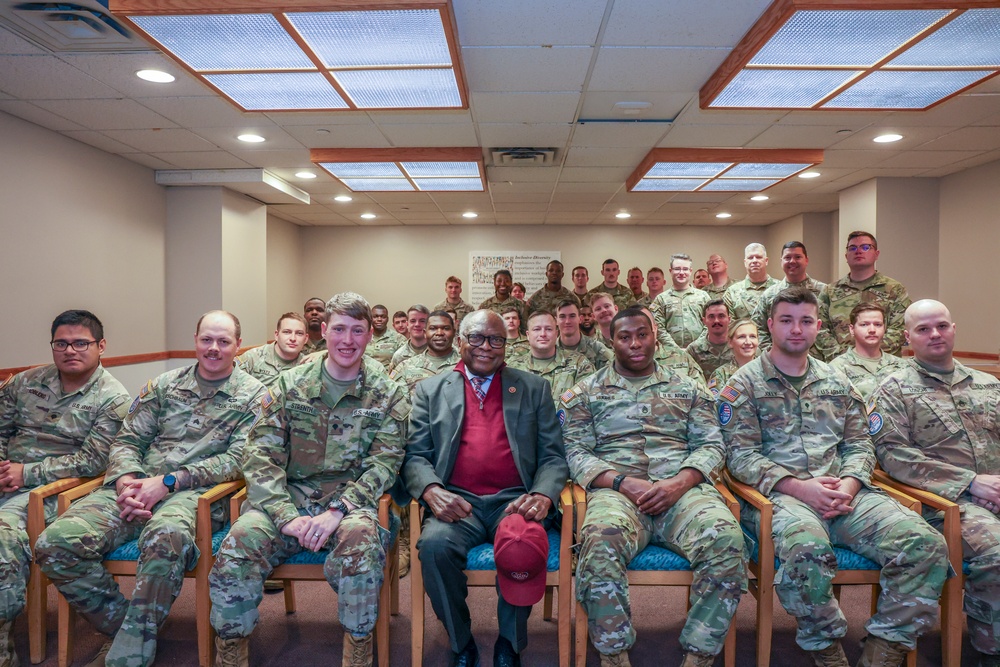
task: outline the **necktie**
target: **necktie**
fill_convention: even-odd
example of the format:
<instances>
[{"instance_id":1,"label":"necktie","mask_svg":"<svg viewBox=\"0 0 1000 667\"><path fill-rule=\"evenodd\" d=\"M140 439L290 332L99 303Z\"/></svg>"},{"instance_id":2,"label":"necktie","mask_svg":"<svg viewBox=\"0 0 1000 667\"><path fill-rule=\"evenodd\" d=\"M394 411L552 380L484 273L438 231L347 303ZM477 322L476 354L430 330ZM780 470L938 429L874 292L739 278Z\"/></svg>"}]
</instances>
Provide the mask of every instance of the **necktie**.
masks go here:
<instances>
[{"instance_id":1,"label":"necktie","mask_svg":"<svg viewBox=\"0 0 1000 667\"><path fill-rule=\"evenodd\" d=\"M479 399L481 404L486 399L486 393L483 388L484 383L486 382L486 378L478 376L472 376L470 379L474 390Z\"/></svg>"}]
</instances>

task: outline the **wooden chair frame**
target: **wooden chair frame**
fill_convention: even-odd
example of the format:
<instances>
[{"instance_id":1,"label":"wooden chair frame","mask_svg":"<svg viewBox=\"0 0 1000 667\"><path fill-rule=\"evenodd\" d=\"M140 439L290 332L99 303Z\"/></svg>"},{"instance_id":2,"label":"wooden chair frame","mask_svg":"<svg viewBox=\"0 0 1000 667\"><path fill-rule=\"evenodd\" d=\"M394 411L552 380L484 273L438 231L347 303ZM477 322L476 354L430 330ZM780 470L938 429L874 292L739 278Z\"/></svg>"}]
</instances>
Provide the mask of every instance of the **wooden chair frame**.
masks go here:
<instances>
[{"instance_id":1,"label":"wooden chair frame","mask_svg":"<svg viewBox=\"0 0 1000 667\"><path fill-rule=\"evenodd\" d=\"M724 480L735 495L760 512L760 533L758 537L758 559L748 561L748 567L753 577L749 583L749 589L757 602L757 667L769 667L770 660L773 620L775 561L772 527L773 505L769 499L754 488L733 478L728 472L724 470ZM877 609L880 570L838 570L833 581L835 595L839 601L841 585L869 585L872 591L871 608L873 614ZM921 506L919 501L892 488L881 487L902 505L920 514ZM916 667L916 650L908 652L905 663L907 667Z\"/></svg>"},{"instance_id":2,"label":"wooden chair frame","mask_svg":"<svg viewBox=\"0 0 1000 667\"><path fill-rule=\"evenodd\" d=\"M940 601L941 618L942 661L943 667L960 667L962 654L964 582L963 565L963 545L961 531L961 512L958 504L928 491L911 486L896 480L877 467L872 478L885 487L895 489L944 514L942 531L947 544L950 563L957 575L946 580Z\"/></svg>"},{"instance_id":3,"label":"wooden chair frame","mask_svg":"<svg viewBox=\"0 0 1000 667\"><path fill-rule=\"evenodd\" d=\"M560 535L559 570L546 573L546 592L543 605L543 620L552 620L552 595L555 588L557 611L557 628L559 663L560 667L569 667L570 661L572 623L570 617L572 612L571 599L572 565L571 548L573 533L574 503L571 489L568 485L560 493L560 508L563 513ZM417 545L421 530L423 507L414 499L410 505L411 548L411 596L412 614L411 647L411 667L422 667L425 626L425 592ZM496 570L464 570L469 586L483 586L494 587L496 583Z\"/></svg>"},{"instance_id":4,"label":"wooden chair frame","mask_svg":"<svg viewBox=\"0 0 1000 667\"><path fill-rule=\"evenodd\" d=\"M693 581L693 573L688 570L627 570L628 585L671 586L679 586L690 587ZM587 647L589 642L588 617L581 602L577 601L575 615L575 667L585 667ZM577 539L582 530L586 509L586 492L580 485L574 485L573 489L576 506L576 533ZM734 667L736 658L735 645L736 634L734 621L724 642L723 657L725 667ZM724 485L716 483L715 487L721 494L726 505L739 522L739 505L736 499Z\"/></svg>"},{"instance_id":5,"label":"wooden chair frame","mask_svg":"<svg viewBox=\"0 0 1000 667\"><path fill-rule=\"evenodd\" d=\"M36 664L44 661L46 654L47 632L47 601L46 588L50 582L32 557L27 588L27 610L29 626L29 654L31 663ZM59 494L89 481L94 478L68 477L30 490L27 514L27 531L32 554L38 537L46 527L44 502L47 498Z\"/></svg>"},{"instance_id":6,"label":"wooden chair frame","mask_svg":"<svg viewBox=\"0 0 1000 667\"><path fill-rule=\"evenodd\" d=\"M380 592L379 613L375 628L375 639L377 650L379 667L389 667L389 627L390 615L398 615L398 535L387 555L383 585ZM282 580L284 584L283 593L286 613L290 614L296 611L294 584L295 580L304 581L326 581L322 564L281 564L272 571L269 580ZM387 493L379 498L378 507L378 519L381 526L388 530L390 526L390 516L391 498ZM245 487L230 498L230 514L233 524L240 515L240 507L246 499L247 492ZM202 607L210 611L210 606Z\"/></svg>"},{"instance_id":7,"label":"wooden chair frame","mask_svg":"<svg viewBox=\"0 0 1000 667\"><path fill-rule=\"evenodd\" d=\"M200 553L195 568L186 572L184 577L196 579L196 621L200 667L211 667L213 660L214 632L209 622L210 606L208 576L216 558L212 549L211 508L212 504L240 490L244 485L243 480L218 484L199 496L196 514L196 530L195 541ZM58 597L58 649L59 667L68 667L73 662L73 628L75 621L75 613L61 594ZM62 515L69 508L71 503L103 485L103 476L58 494L58 514ZM104 560L103 565L114 576L136 576L137 561L120 561Z\"/></svg>"}]
</instances>

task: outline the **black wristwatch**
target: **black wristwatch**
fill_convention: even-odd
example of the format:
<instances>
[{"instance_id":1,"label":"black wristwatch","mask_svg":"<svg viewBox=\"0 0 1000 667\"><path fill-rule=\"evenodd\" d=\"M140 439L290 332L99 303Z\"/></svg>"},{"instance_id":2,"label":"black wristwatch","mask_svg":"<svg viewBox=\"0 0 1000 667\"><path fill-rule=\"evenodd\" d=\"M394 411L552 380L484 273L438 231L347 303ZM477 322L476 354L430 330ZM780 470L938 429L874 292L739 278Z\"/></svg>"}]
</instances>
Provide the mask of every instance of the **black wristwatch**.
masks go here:
<instances>
[{"instance_id":1,"label":"black wristwatch","mask_svg":"<svg viewBox=\"0 0 1000 667\"><path fill-rule=\"evenodd\" d=\"M175 491L176 479L175 475L173 473L169 473L163 476L163 483L166 487L168 489L168 493L172 493Z\"/></svg>"},{"instance_id":2,"label":"black wristwatch","mask_svg":"<svg viewBox=\"0 0 1000 667\"><path fill-rule=\"evenodd\" d=\"M346 517L349 513L349 509L347 505L343 499L339 499L329 504L329 509L339 511Z\"/></svg>"},{"instance_id":3,"label":"black wristwatch","mask_svg":"<svg viewBox=\"0 0 1000 667\"><path fill-rule=\"evenodd\" d=\"M626 478L626 474L619 474L614 478L612 486L612 490L616 492L620 492L620 487L622 483Z\"/></svg>"}]
</instances>

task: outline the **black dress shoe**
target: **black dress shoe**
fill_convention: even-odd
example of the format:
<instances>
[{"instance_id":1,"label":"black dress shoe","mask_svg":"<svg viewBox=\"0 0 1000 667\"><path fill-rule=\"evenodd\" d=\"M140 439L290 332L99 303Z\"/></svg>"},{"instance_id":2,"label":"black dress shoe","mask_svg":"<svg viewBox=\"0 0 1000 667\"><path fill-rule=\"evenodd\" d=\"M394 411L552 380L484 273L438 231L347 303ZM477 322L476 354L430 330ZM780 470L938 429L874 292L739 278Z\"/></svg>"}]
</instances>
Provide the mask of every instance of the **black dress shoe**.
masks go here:
<instances>
[{"instance_id":1,"label":"black dress shoe","mask_svg":"<svg viewBox=\"0 0 1000 667\"><path fill-rule=\"evenodd\" d=\"M520 656L514 649L511 643L505 638L499 637L494 647L493 660L494 667L520 667L521 663Z\"/></svg>"},{"instance_id":2,"label":"black dress shoe","mask_svg":"<svg viewBox=\"0 0 1000 667\"><path fill-rule=\"evenodd\" d=\"M460 653L452 653L450 667L480 667L480 659L478 650L474 638L470 638L470 640Z\"/></svg>"}]
</instances>

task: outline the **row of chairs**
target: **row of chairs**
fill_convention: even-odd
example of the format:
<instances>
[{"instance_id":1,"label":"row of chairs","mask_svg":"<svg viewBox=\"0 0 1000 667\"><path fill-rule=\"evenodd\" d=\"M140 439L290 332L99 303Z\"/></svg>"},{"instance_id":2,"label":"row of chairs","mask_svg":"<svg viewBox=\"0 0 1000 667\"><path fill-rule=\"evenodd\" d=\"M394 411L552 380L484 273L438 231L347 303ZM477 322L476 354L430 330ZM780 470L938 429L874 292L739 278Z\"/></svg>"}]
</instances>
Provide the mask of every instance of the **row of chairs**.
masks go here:
<instances>
[{"instance_id":1,"label":"row of chairs","mask_svg":"<svg viewBox=\"0 0 1000 667\"><path fill-rule=\"evenodd\" d=\"M582 526L586 511L586 492L578 486L567 486L559 497L563 520L561 529L548 531L550 546L543 617L550 621L556 600L559 667L585 666L588 643L587 619L581 605L575 604L575 627L571 620L572 545ZM750 553L750 591L757 601L757 666L768 667L770 662L774 575L777 568L770 532L772 506L765 496L726 475L725 482L715 485L736 518L740 518L738 497L761 512L761 535L743 529ZM210 667L213 659L214 635L209 620L210 604L208 578L216 554L230 526L211 533L210 505L228 497L233 521L246 494L242 481L216 485L198 499L196 539L201 555L195 568L186 574L196 581L196 619L200 667ZM689 562L665 548L649 545L630 563L628 571L629 586L690 586L693 578ZM954 571L963 572L958 505L930 493L902 485L876 470L875 481L902 504L919 513L923 503L945 513L944 531ZM44 528L44 499L58 494L58 510L61 515L71 503L101 485L103 478L87 480L72 477L32 490L29 502L28 528L31 545ZM963 624L962 605L962 576L949 579L941 599L942 667L960 667ZM411 590L412 600L411 665L421 667L423 660L425 601L422 572L415 548L420 534L422 508L414 501L411 506ZM379 667L389 666L389 616L398 614L399 604L396 545L395 540L384 571L387 586L383 586L375 632ZM47 579L32 562L28 593L30 659L35 664L45 659ZM283 580L286 612L295 611L294 581L324 581L323 566L326 554L303 551L274 570L270 578ZM845 549L835 549L839 570L833 581L837 595L842 585L863 585L871 587L873 609L878 596L879 565ZM466 570L469 586L495 586L495 575L492 545L486 543L470 551ZM58 659L60 667L72 664L74 615L66 601L58 595ZM135 576L138 551L135 541L118 547L104 562L112 575ZM729 630L723 653L725 667L735 666L735 628ZM378 510L379 523L388 530L391 526L389 495L381 497ZM916 666L916 652L911 650L907 658L908 667Z\"/></svg>"}]
</instances>

